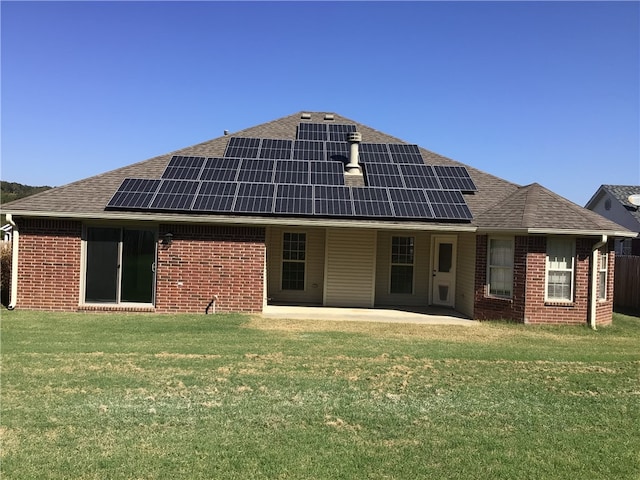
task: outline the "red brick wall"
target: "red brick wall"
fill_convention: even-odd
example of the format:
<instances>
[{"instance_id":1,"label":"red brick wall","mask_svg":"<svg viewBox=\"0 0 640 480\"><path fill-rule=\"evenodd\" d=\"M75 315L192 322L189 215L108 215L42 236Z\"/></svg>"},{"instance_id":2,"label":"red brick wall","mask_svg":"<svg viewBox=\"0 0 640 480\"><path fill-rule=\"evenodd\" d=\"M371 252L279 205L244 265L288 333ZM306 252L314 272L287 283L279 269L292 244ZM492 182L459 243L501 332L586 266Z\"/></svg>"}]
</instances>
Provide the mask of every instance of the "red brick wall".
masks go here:
<instances>
[{"instance_id":1,"label":"red brick wall","mask_svg":"<svg viewBox=\"0 0 640 480\"><path fill-rule=\"evenodd\" d=\"M514 268L514 290L512 299L501 299L488 296L486 289L487 236L478 236L477 243L474 317L479 320L496 319L504 319L527 323L552 324L587 324L589 316L589 296L591 285L591 248L599 240L592 238L576 238L576 255L574 283L574 301L570 303L546 303L544 299L545 295L546 253L547 238L542 236L515 237ZM613 242L609 242L609 267L607 301L598 302L596 318L598 325L611 324L613 308L613 277L614 263Z\"/></svg>"},{"instance_id":2,"label":"red brick wall","mask_svg":"<svg viewBox=\"0 0 640 480\"><path fill-rule=\"evenodd\" d=\"M156 285L156 308L110 305L80 306L82 222L57 220L18 219L19 233L18 301L16 307L20 309L72 311L79 310L111 310L203 313L215 295L219 296L214 307L219 312L261 312L263 304L265 245L265 233L263 228L226 227L177 225L160 225L159 238L169 230L175 237L170 247L159 242Z\"/></svg>"},{"instance_id":3,"label":"red brick wall","mask_svg":"<svg viewBox=\"0 0 640 480\"><path fill-rule=\"evenodd\" d=\"M159 234L160 240L167 231L173 233L173 243L169 246L160 243L158 248L156 308L157 312L196 312L203 313L216 294L215 311L220 312L262 312L264 291L265 233L264 228L203 226L193 225L160 225Z\"/></svg>"},{"instance_id":4,"label":"red brick wall","mask_svg":"<svg viewBox=\"0 0 640 480\"><path fill-rule=\"evenodd\" d=\"M18 219L19 243L18 290L16 308L24 309L69 311L77 309L79 301L80 281L81 241L82 223L74 221L38 219Z\"/></svg>"}]
</instances>

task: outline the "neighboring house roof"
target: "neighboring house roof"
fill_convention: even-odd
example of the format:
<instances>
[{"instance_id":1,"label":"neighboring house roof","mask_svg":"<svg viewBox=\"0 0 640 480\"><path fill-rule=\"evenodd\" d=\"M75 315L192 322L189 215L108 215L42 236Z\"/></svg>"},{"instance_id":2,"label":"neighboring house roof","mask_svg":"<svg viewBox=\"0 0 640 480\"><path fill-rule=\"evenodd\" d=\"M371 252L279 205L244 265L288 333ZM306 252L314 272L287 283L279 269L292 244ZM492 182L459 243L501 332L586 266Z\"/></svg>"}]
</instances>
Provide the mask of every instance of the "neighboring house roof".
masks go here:
<instances>
[{"instance_id":1,"label":"neighboring house roof","mask_svg":"<svg viewBox=\"0 0 640 480\"><path fill-rule=\"evenodd\" d=\"M95 219L143 219L160 221L253 224L302 224L364 226L383 224L388 227L438 229L475 230L476 226L483 228L501 228L508 224L516 228L537 228L568 231L597 232L602 230L621 231L619 226L596 216L539 186L522 187L492 175L420 147L420 154L427 165L465 166L477 188L476 192L463 194L474 220L469 223L438 221L423 222L392 219L363 219L299 218L271 216L267 218L254 216L206 213L202 214L144 211L113 211L104 208L126 178L159 179L173 156L223 157L230 137L285 139L295 140L298 125L305 121L316 123L355 124L356 130L362 134L362 141L368 143L408 143L362 124L333 113L314 112L302 119L303 111L285 117L137 163L34 195L4 205L5 212L20 216L32 216ZM532 227L524 227L524 214L519 219L517 214L507 211L537 212L532 218ZM536 202L544 202L544 206L535 210Z\"/></svg>"},{"instance_id":2,"label":"neighboring house roof","mask_svg":"<svg viewBox=\"0 0 640 480\"><path fill-rule=\"evenodd\" d=\"M630 219L625 219L625 223L629 228L633 228L635 231L640 232L640 206L632 204L629 200L630 195L640 195L640 185L602 185L587 203L585 209L595 210L600 200L607 194L621 205L627 213ZM599 211L603 215L607 215L607 212Z\"/></svg>"}]
</instances>

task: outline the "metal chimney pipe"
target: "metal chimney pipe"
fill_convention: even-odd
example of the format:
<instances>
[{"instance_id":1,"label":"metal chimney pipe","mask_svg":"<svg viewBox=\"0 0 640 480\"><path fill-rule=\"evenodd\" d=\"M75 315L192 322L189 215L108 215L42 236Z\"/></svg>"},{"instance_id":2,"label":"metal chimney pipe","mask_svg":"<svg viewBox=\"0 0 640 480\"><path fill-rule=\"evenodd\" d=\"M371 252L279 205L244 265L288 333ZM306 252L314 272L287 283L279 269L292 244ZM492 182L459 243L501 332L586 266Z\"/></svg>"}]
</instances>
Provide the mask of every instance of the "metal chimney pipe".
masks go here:
<instances>
[{"instance_id":1,"label":"metal chimney pipe","mask_svg":"<svg viewBox=\"0 0 640 480\"><path fill-rule=\"evenodd\" d=\"M348 136L348 141L350 144L350 152L349 163L345 166L347 173L352 174L361 174L361 169L359 163L359 144L362 140L362 136L360 132L351 132Z\"/></svg>"}]
</instances>

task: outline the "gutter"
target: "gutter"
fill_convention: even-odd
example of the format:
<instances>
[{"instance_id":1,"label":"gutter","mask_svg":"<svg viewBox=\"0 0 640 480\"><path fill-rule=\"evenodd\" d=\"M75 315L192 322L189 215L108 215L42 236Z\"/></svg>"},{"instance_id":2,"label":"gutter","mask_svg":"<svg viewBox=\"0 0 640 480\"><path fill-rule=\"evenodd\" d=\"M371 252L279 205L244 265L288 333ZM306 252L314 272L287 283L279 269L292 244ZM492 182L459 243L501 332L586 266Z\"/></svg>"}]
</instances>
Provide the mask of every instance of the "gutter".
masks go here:
<instances>
[{"instance_id":1,"label":"gutter","mask_svg":"<svg viewBox=\"0 0 640 480\"><path fill-rule=\"evenodd\" d=\"M482 227L478 227L477 234L532 235L561 235L584 236L600 236L605 235L618 238L635 238L639 233L627 230L591 230L569 229L547 228L502 228L498 227L492 228Z\"/></svg>"},{"instance_id":2,"label":"gutter","mask_svg":"<svg viewBox=\"0 0 640 480\"><path fill-rule=\"evenodd\" d=\"M408 222L365 220L331 219L326 218L316 219L296 217L292 218L243 216L218 216L167 214L149 214L133 212L112 212L108 211L102 214L90 213L62 212L22 211L14 210L14 214L21 217L40 218L61 218L79 220L91 220L146 221L158 223L172 223L215 224L245 226L294 226L348 228L366 228L396 230L408 230L450 232L461 233L459 232L476 233L477 227L469 223Z\"/></svg>"},{"instance_id":3,"label":"gutter","mask_svg":"<svg viewBox=\"0 0 640 480\"><path fill-rule=\"evenodd\" d=\"M598 298L598 273L599 253L599 249L607 243L608 236L603 234L600 241L595 244L592 248L592 260L591 265L592 269L591 276L591 288L590 307L589 326L594 330L596 330L596 310Z\"/></svg>"},{"instance_id":4,"label":"gutter","mask_svg":"<svg viewBox=\"0 0 640 480\"><path fill-rule=\"evenodd\" d=\"M12 255L11 274L10 297L9 303L7 307L9 311L15 308L17 301L18 279L19 232L16 224L12 218L12 214L7 213L6 218L9 224L13 226L12 237Z\"/></svg>"}]
</instances>

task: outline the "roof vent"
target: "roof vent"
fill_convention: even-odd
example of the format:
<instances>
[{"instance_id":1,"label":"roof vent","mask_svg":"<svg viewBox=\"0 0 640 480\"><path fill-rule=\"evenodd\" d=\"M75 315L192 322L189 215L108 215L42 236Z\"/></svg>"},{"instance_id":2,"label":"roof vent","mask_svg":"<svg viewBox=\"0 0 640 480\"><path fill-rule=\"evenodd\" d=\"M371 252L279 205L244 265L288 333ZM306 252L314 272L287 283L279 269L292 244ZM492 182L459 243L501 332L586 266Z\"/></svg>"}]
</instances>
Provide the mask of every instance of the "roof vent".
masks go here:
<instances>
[{"instance_id":1,"label":"roof vent","mask_svg":"<svg viewBox=\"0 0 640 480\"><path fill-rule=\"evenodd\" d=\"M324 120L329 121L333 121L334 119L334 115L332 114L326 114L325 113Z\"/></svg>"},{"instance_id":2,"label":"roof vent","mask_svg":"<svg viewBox=\"0 0 640 480\"><path fill-rule=\"evenodd\" d=\"M301 119L311 119L311 114L306 112L301 114Z\"/></svg>"},{"instance_id":3,"label":"roof vent","mask_svg":"<svg viewBox=\"0 0 640 480\"><path fill-rule=\"evenodd\" d=\"M360 132L350 132L347 139L350 144L350 152L349 163L345 166L347 174L357 174L362 175L362 171L359 164L359 144L362 140L362 136Z\"/></svg>"},{"instance_id":4,"label":"roof vent","mask_svg":"<svg viewBox=\"0 0 640 480\"><path fill-rule=\"evenodd\" d=\"M224 130L223 132L224 136L228 136L229 135L229 131L228 130Z\"/></svg>"}]
</instances>

